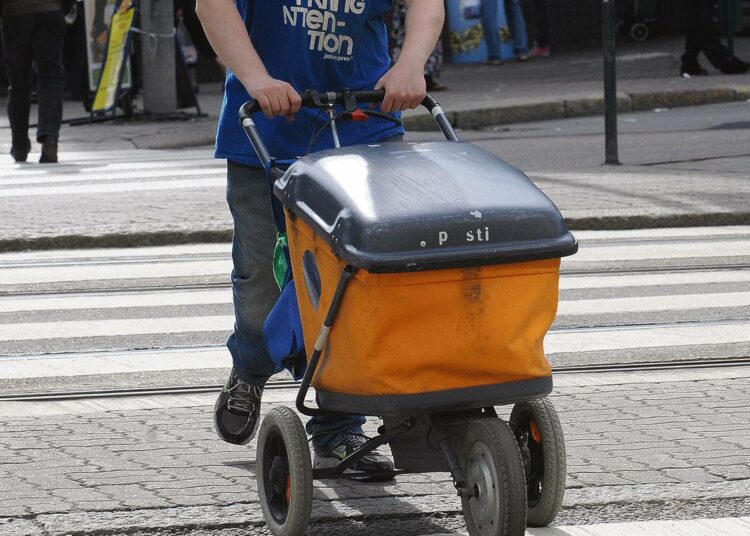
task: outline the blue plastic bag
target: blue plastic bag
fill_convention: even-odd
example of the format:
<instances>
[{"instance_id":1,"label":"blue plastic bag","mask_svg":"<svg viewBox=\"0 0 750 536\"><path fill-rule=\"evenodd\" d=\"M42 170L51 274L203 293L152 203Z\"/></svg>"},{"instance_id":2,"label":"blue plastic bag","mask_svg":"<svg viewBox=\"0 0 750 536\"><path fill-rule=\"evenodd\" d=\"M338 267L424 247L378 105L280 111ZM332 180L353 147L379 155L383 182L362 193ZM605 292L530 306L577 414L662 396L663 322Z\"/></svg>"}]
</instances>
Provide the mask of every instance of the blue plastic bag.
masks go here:
<instances>
[{"instance_id":1,"label":"blue plastic bag","mask_svg":"<svg viewBox=\"0 0 750 536\"><path fill-rule=\"evenodd\" d=\"M276 366L274 373L278 373L286 368L291 372L295 380L303 378L306 365L306 357L301 319L293 280L289 279L286 283L279 298L263 324L263 335L269 355Z\"/></svg>"}]
</instances>

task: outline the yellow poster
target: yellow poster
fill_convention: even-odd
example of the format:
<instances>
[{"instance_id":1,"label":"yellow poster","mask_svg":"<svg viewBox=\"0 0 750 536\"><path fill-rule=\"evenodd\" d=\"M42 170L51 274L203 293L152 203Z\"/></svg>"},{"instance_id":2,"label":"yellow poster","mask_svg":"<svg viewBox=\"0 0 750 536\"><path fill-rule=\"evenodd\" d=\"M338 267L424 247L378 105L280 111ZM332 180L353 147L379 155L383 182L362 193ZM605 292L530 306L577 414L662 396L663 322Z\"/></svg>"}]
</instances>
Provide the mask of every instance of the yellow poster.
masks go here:
<instances>
[{"instance_id":1,"label":"yellow poster","mask_svg":"<svg viewBox=\"0 0 750 536\"><path fill-rule=\"evenodd\" d=\"M103 69L92 108L93 112L106 111L115 106L119 81L123 66L126 60L125 56L129 33L132 25L135 12L135 8L131 6L127 9L118 11L112 18L108 39L106 56Z\"/></svg>"}]
</instances>

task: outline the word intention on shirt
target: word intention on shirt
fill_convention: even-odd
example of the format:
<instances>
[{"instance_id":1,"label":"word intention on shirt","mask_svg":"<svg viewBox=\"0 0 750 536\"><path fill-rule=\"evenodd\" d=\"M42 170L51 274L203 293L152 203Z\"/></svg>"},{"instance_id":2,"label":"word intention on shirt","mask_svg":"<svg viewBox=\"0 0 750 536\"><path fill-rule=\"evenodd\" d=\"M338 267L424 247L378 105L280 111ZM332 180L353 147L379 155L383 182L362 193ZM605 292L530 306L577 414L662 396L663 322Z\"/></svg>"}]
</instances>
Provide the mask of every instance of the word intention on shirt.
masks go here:
<instances>
[{"instance_id":1,"label":"word intention on shirt","mask_svg":"<svg viewBox=\"0 0 750 536\"><path fill-rule=\"evenodd\" d=\"M295 5L283 7L283 19L285 25L307 29L309 40L309 51L325 52L324 59L336 61L351 61L354 47L354 39L345 33L347 22L348 18L341 15L361 15L366 7L366 0L294 0Z\"/></svg>"}]
</instances>

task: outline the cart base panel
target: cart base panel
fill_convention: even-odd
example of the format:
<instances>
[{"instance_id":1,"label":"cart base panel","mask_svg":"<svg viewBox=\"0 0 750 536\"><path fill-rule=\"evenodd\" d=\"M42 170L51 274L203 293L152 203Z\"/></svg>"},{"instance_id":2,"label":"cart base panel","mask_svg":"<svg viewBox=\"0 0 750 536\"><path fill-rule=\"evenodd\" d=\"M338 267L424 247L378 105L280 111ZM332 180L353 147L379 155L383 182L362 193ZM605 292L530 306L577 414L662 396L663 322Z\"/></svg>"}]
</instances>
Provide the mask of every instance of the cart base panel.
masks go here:
<instances>
[{"instance_id":1,"label":"cart base panel","mask_svg":"<svg viewBox=\"0 0 750 536\"><path fill-rule=\"evenodd\" d=\"M510 404L522 401L544 397L552 391L552 376L505 383L412 394L392 395L357 395L331 392L316 388L316 392L319 398L320 407L328 411L375 416L397 416L409 414L426 414Z\"/></svg>"}]
</instances>

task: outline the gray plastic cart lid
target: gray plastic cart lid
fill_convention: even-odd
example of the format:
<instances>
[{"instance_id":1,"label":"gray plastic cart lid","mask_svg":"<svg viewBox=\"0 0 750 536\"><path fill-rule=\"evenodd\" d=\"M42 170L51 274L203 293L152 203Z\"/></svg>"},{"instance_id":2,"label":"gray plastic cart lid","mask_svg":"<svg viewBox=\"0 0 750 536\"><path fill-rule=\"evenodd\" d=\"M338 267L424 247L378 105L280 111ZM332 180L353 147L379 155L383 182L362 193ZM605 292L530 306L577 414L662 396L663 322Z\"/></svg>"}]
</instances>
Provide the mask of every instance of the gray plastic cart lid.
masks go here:
<instances>
[{"instance_id":1,"label":"gray plastic cart lid","mask_svg":"<svg viewBox=\"0 0 750 536\"><path fill-rule=\"evenodd\" d=\"M468 143L446 142L415 143L391 142L377 145L361 145L309 154L295 162L275 184L274 193L292 213L300 217L328 242L334 253L352 265L373 272L397 272L492 264L561 257L577 252L577 241L567 229L560 213L552 201L521 172L490 153Z\"/></svg>"}]
</instances>

